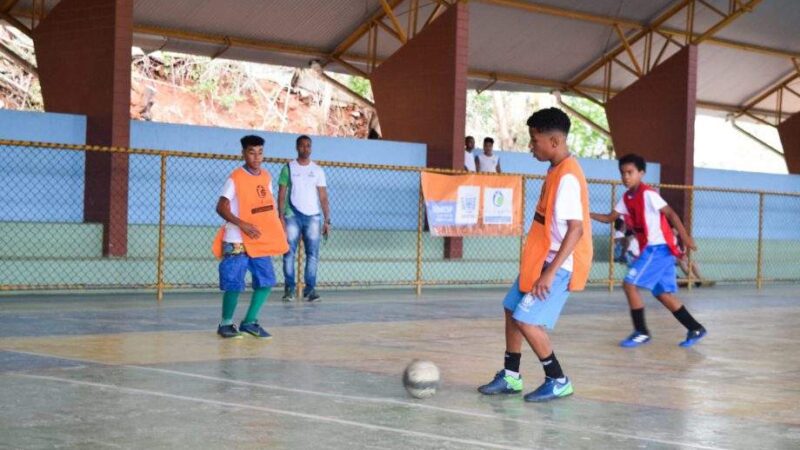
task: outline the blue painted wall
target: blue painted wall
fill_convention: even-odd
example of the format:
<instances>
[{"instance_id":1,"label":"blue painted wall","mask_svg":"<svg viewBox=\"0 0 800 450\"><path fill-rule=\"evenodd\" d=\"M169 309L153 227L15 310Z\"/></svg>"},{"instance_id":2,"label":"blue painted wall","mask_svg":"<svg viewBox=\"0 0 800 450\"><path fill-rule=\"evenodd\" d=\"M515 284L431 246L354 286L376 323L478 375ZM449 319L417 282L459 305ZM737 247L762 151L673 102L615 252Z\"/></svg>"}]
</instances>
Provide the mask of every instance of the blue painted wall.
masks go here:
<instances>
[{"instance_id":1,"label":"blue painted wall","mask_svg":"<svg viewBox=\"0 0 800 450\"><path fill-rule=\"evenodd\" d=\"M78 222L82 220L83 172L84 157L81 153L26 149L24 155L17 149L0 148L0 201L4 206L0 211L0 220ZM417 221L418 177L413 173L327 168L334 223L343 228L415 229ZM240 154L238 139L245 134L258 134L266 138L266 156L290 158L294 156L294 134L133 121L131 131L132 147L216 153ZM224 181L237 162L171 158L169 164L167 221L172 224L203 225L220 223L213 209ZM698 192L695 197L695 234L699 237L755 238L757 234L758 196L747 194L725 194ZM314 136L314 159L323 160L424 167L426 150L423 144L324 137ZM82 116L0 110L0 138L78 144L85 143L86 118ZM158 157L133 155L130 160L129 217L130 223L156 223L158 218L159 162ZM800 192L800 176L695 169L695 185ZM772 239L785 238L800 239L800 230L792 225L800 222L800 200L786 197L767 197L765 204L765 236ZM499 152L504 171L540 175L546 172L548 164L538 162L529 153ZM587 178L618 180L616 161L580 159ZM590 191L592 210L609 211L610 186L592 184ZM539 181L530 181L526 188L529 219L540 188ZM650 163L645 181L658 182L661 167ZM276 181L280 167L269 164L268 169ZM594 231L601 233L608 229L596 223Z\"/></svg>"}]
</instances>

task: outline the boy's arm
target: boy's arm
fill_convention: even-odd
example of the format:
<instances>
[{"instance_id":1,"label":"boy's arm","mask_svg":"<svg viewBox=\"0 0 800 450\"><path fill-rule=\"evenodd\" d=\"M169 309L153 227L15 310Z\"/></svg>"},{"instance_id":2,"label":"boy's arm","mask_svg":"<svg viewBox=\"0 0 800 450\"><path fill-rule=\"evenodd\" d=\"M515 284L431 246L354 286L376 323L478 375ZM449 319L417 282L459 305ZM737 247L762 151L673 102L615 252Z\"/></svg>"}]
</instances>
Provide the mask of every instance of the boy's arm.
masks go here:
<instances>
[{"instance_id":1,"label":"boy's arm","mask_svg":"<svg viewBox=\"0 0 800 450\"><path fill-rule=\"evenodd\" d=\"M287 190L288 180L288 166L285 166L281 171L278 182L279 186L278 197L278 216L285 230L285 211Z\"/></svg>"},{"instance_id":2,"label":"boy's arm","mask_svg":"<svg viewBox=\"0 0 800 450\"><path fill-rule=\"evenodd\" d=\"M596 213L590 213L590 219L598 221L602 223L611 223L621 216L617 211L612 211L608 214Z\"/></svg>"},{"instance_id":3,"label":"boy's arm","mask_svg":"<svg viewBox=\"0 0 800 450\"><path fill-rule=\"evenodd\" d=\"M583 222L580 220L567 220L567 231L562 242L560 247L553 260L548 267L534 283L531 293L534 297L542 300L546 299L549 293L557 271L562 266L564 262L574 251L576 246L583 234Z\"/></svg>"},{"instance_id":4,"label":"boy's arm","mask_svg":"<svg viewBox=\"0 0 800 450\"><path fill-rule=\"evenodd\" d=\"M693 239L688 234L680 218L671 207L667 205L659 210L665 215L672 226L678 231L681 241L684 242L686 247L696 252L697 247Z\"/></svg>"},{"instance_id":5,"label":"boy's arm","mask_svg":"<svg viewBox=\"0 0 800 450\"><path fill-rule=\"evenodd\" d=\"M216 212L226 221L238 227L249 237L253 239L257 239L262 235L256 226L241 220L232 213L230 207L230 201L228 198L221 196L218 201L216 208Z\"/></svg>"}]
</instances>

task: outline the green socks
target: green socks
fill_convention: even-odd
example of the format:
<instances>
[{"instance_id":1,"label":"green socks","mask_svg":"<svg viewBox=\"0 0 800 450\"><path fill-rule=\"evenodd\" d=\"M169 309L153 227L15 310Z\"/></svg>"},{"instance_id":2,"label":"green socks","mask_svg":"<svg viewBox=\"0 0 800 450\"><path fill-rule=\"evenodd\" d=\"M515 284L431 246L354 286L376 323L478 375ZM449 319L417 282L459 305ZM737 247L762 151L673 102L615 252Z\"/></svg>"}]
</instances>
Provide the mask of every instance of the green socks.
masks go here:
<instances>
[{"instance_id":1,"label":"green socks","mask_svg":"<svg viewBox=\"0 0 800 450\"><path fill-rule=\"evenodd\" d=\"M223 296L222 315L222 319L219 325L232 325L234 313L237 305L240 293L236 291L226 291Z\"/></svg>"},{"instance_id":2,"label":"green socks","mask_svg":"<svg viewBox=\"0 0 800 450\"><path fill-rule=\"evenodd\" d=\"M253 291L250 304L245 317L242 323L252 323L257 321L259 312L271 291L271 288L260 288Z\"/></svg>"},{"instance_id":3,"label":"green socks","mask_svg":"<svg viewBox=\"0 0 800 450\"><path fill-rule=\"evenodd\" d=\"M252 323L257 321L259 312L271 291L271 288L260 288L253 291L250 304L245 317L242 323ZM233 317L237 305L240 292L234 291L226 291L223 296L222 314L222 318L220 325L230 325L234 324Z\"/></svg>"}]
</instances>

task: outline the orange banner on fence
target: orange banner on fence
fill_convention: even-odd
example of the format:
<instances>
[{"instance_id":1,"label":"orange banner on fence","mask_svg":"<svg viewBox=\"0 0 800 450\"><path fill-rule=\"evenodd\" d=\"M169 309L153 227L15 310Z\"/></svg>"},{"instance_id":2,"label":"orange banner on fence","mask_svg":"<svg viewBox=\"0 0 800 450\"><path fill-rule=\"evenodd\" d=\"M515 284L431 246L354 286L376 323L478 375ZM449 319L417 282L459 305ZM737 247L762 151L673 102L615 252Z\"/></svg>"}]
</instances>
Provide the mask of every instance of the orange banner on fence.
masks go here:
<instances>
[{"instance_id":1,"label":"orange banner on fence","mask_svg":"<svg viewBox=\"0 0 800 450\"><path fill-rule=\"evenodd\" d=\"M522 231L522 177L474 174L450 175L427 172L422 172L421 177L428 222L431 234L435 236L476 236L520 235Z\"/></svg>"}]
</instances>

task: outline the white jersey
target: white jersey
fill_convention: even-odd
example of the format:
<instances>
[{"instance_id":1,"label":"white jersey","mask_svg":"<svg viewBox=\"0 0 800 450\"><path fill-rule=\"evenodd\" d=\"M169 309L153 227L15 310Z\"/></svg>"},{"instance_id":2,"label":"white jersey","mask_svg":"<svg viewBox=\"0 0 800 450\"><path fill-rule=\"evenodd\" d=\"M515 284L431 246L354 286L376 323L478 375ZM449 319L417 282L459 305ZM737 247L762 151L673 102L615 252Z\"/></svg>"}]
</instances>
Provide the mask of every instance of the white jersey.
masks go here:
<instances>
[{"instance_id":1,"label":"white jersey","mask_svg":"<svg viewBox=\"0 0 800 450\"><path fill-rule=\"evenodd\" d=\"M479 153L477 157L480 166L478 170L482 173L496 173L499 162L499 156L495 154L488 156L483 153Z\"/></svg>"},{"instance_id":2,"label":"white jersey","mask_svg":"<svg viewBox=\"0 0 800 450\"><path fill-rule=\"evenodd\" d=\"M644 193L645 215L648 235L647 238L647 246L651 246L667 244L661 227L661 211L667 204L661 196L656 191L647 191ZM614 210L621 215L630 215L622 197L616 205Z\"/></svg>"},{"instance_id":3,"label":"white jersey","mask_svg":"<svg viewBox=\"0 0 800 450\"><path fill-rule=\"evenodd\" d=\"M469 172L476 172L475 156L469 151L465 150L464 163L465 169Z\"/></svg>"},{"instance_id":4,"label":"white jersey","mask_svg":"<svg viewBox=\"0 0 800 450\"><path fill-rule=\"evenodd\" d=\"M546 262L552 262L560 248L568 228L567 220L584 220L583 215L580 191L580 185L578 180L573 174L566 174L561 178L556 195L554 207L554 220L552 220L550 233L551 243L550 250L546 258ZM574 259L571 253L565 260L561 268L572 273L574 264Z\"/></svg>"}]
</instances>

